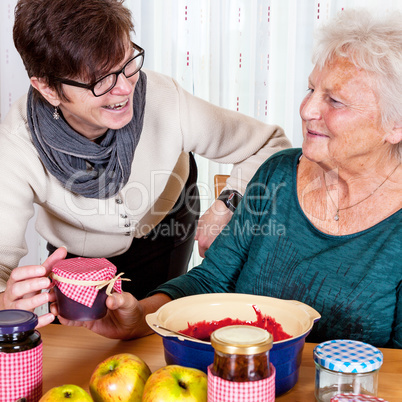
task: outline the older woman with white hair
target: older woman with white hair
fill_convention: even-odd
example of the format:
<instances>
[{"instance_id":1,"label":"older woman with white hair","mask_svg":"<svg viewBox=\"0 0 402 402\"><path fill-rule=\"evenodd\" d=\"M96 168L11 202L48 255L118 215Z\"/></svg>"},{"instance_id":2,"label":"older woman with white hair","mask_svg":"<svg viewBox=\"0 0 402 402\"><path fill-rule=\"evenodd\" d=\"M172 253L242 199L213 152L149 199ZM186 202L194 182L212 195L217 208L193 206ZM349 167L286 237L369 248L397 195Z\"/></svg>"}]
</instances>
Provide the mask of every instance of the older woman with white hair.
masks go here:
<instances>
[{"instance_id":1,"label":"older woman with white hair","mask_svg":"<svg viewBox=\"0 0 402 402\"><path fill-rule=\"evenodd\" d=\"M402 34L401 14L378 19L364 10L342 12L319 31L313 59L315 66L309 78L307 94L300 107L304 140L302 148L282 151L273 156L257 171L228 227L217 239L207 253L203 263L182 277L174 279L159 287L152 296L138 303L128 295L113 296L108 300L109 314L105 321L86 323L89 328L111 337L132 337L142 335L150 331L144 323L144 316L170 300L192 294L219 292L232 292L256 294L286 299L295 299L310 305L320 312L322 317L307 339L316 342L339 338L361 340L377 346L402 347L402 265L400 260L402 232L402 178L401 157L402 123ZM123 322L125 327L108 325L112 317Z\"/></svg>"}]
</instances>

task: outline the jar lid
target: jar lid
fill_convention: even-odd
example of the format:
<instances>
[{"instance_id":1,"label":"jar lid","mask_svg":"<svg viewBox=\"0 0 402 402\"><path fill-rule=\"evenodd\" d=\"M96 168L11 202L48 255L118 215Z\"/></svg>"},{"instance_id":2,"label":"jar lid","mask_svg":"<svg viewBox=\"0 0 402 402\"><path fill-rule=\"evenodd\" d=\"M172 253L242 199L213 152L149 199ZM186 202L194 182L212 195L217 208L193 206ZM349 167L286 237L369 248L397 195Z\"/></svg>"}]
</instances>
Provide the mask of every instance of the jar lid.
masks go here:
<instances>
[{"instance_id":1,"label":"jar lid","mask_svg":"<svg viewBox=\"0 0 402 402\"><path fill-rule=\"evenodd\" d=\"M367 373L379 369L383 362L383 355L380 350L369 344L358 341L340 339L342 340L333 340L322 343L316 346L314 350L314 361L325 368L338 372L349 373Z\"/></svg>"},{"instance_id":2,"label":"jar lid","mask_svg":"<svg viewBox=\"0 0 402 402\"><path fill-rule=\"evenodd\" d=\"M273 337L269 332L261 328L249 325L233 325L220 328L214 331L211 335L211 344L214 349L224 353L246 355L256 354L266 352L272 348Z\"/></svg>"},{"instance_id":3,"label":"jar lid","mask_svg":"<svg viewBox=\"0 0 402 402\"><path fill-rule=\"evenodd\" d=\"M65 259L58 262L53 267L52 271L61 277L76 280L88 281L93 280L109 279L113 277L117 270L116 266L106 259L104 258L91 258L77 257L75 258Z\"/></svg>"},{"instance_id":4,"label":"jar lid","mask_svg":"<svg viewBox=\"0 0 402 402\"><path fill-rule=\"evenodd\" d=\"M38 323L38 316L31 312L23 310L13 309L6 310L0 310L0 334L4 335L34 330Z\"/></svg>"},{"instance_id":5,"label":"jar lid","mask_svg":"<svg viewBox=\"0 0 402 402\"><path fill-rule=\"evenodd\" d=\"M347 393L349 394L339 394L332 397L330 402L388 402L384 400L384 399L369 395L359 394L353 394Z\"/></svg>"}]
</instances>

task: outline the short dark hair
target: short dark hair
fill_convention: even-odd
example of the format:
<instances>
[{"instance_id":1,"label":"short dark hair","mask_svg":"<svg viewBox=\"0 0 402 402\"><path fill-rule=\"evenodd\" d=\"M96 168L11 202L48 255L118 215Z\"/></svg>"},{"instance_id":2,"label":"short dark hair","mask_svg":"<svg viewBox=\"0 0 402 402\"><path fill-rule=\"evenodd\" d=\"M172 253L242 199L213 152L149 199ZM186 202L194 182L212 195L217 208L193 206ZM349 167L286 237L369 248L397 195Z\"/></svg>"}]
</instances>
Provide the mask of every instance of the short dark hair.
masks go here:
<instances>
[{"instance_id":1,"label":"short dark hair","mask_svg":"<svg viewBox=\"0 0 402 402\"><path fill-rule=\"evenodd\" d=\"M131 13L123 4L124 0L19 0L15 9L15 21L13 29L14 44L22 59L29 77L36 77L44 79L49 86L55 89L61 98L68 100L62 90L62 85L55 78L65 78L80 79L88 83L93 83L101 76L110 71L110 69L124 59L130 38L130 33L135 31L131 17Z\"/></svg>"}]
</instances>

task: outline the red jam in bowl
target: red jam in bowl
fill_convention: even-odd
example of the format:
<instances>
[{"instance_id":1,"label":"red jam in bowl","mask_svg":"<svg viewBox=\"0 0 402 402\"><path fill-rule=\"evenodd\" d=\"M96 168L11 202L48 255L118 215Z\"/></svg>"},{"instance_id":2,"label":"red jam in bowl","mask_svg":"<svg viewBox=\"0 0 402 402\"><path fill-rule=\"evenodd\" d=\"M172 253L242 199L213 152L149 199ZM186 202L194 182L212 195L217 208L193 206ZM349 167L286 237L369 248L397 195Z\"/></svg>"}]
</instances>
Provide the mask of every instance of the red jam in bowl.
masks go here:
<instances>
[{"instance_id":1,"label":"red jam in bowl","mask_svg":"<svg viewBox=\"0 0 402 402\"><path fill-rule=\"evenodd\" d=\"M250 321L237 319L227 318L221 320L203 321L192 324L188 323L188 328L178 331L186 335L191 336L200 340L209 342L212 332L219 328L231 325L249 325L258 327L266 330L273 335L273 342L275 342L291 338L293 336L286 333L282 328L281 324L277 323L275 319L267 315L262 314L258 307L253 305L253 308L256 314L256 321Z\"/></svg>"}]
</instances>

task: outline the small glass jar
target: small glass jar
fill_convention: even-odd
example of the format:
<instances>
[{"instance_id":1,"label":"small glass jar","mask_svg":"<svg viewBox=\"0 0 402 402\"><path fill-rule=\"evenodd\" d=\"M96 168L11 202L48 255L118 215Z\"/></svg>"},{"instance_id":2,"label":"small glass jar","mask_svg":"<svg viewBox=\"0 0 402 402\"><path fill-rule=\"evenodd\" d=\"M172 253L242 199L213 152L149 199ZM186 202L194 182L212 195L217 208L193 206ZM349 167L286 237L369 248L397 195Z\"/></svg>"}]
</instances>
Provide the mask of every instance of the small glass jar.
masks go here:
<instances>
[{"instance_id":1,"label":"small glass jar","mask_svg":"<svg viewBox=\"0 0 402 402\"><path fill-rule=\"evenodd\" d=\"M317 345L314 350L314 359L316 368L315 389L316 400L320 402L330 402L332 397L338 394L344 393L361 394L376 396L378 389L378 373L383 361L383 355L378 349L366 343L350 340L332 340Z\"/></svg>"},{"instance_id":2,"label":"small glass jar","mask_svg":"<svg viewBox=\"0 0 402 402\"><path fill-rule=\"evenodd\" d=\"M37 402L42 395L42 343L40 333L34 329L38 323L38 319L37 315L31 312L23 310L0 310L0 365L1 369L0 380L0 400L3 402L13 402L24 397L27 402Z\"/></svg>"},{"instance_id":3,"label":"small glass jar","mask_svg":"<svg viewBox=\"0 0 402 402\"><path fill-rule=\"evenodd\" d=\"M88 258L79 257L62 260L54 265L51 276L55 284L54 289L60 316L67 319L77 321L88 321L97 320L103 317L107 314L106 300L109 294L106 284L114 279L117 269L111 262L104 258ZM120 279L116 282L112 282L113 288L120 293L121 289Z\"/></svg>"},{"instance_id":4,"label":"small glass jar","mask_svg":"<svg viewBox=\"0 0 402 402\"><path fill-rule=\"evenodd\" d=\"M224 327L214 331L211 335L211 344L215 351L214 360L211 371L215 375L227 381L239 382L256 381L270 377L270 372L269 351L272 347L273 338L271 334L265 330L257 327L245 325L234 325Z\"/></svg>"}]
</instances>

